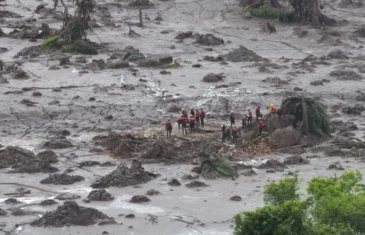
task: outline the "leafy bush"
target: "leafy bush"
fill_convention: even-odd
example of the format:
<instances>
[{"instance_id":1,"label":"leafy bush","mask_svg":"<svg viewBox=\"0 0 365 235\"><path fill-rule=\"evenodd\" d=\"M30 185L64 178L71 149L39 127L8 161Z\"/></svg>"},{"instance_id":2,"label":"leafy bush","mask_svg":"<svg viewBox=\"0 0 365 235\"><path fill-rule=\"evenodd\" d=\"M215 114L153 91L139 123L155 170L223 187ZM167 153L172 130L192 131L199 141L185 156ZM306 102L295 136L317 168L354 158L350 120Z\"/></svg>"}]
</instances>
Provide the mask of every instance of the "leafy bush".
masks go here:
<instances>
[{"instance_id":1,"label":"leafy bush","mask_svg":"<svg viewBox=\"0 0 365 235\"><path fill-rule=\"evenodd\" d=\"M98 54L97 51L94 46L90 43L86 41L81 40L77 40L71 44L65 45L62 47L62 51L68 53L78 53L82 54L93 55Z\"/></svg>"},{"instance_id":2,"label":"leafy bush","mask_svg":"<svg viewBox=\"0 0 365 235\"><path fill-rule=\"evenodd\" d=\"M45 39L43 42L43 46L47 48L49 48L60 49L62 46L62 41L60 37L56 36L52 37L50 37Z\"/></svg>"},{"instance_id":3,"label":"leafy bush","mask_svg":"<svg viewBox=\"0 0 365 235\"><path fill-rule=\"evenodd\" d=\"M361 184L362 176L359 171L349 171L338 177L316 177L311 180L307 189L308 197L301 201L297 192L298 188L298 178L285 178L277 183L273 182L265 187L264 197L266 205L263 207L251 212L244 212L237 214L234 218L234 235L249 235L253 234L258 235L356 235L365 234L365 186Z\"/></svg>"},{"instance_id":4,"label":"leafy bush","mask_svg":"<svg viewBox=\"0 0 365 235\"><path fill-rule=\"evenodd\" d=\"M202 162L201 167L201 173L203 177L207 179L226 178L235 176L236 173L232 166L228 163L220 160L206 160Z\"/></svg>"},{"instance_id":5,"label":"leafy bush","mask_svg":"<svg viewBox=\"0 0 365 235\"><path fill-rule=\"evenodd\" d=\"M277 19L281 15L281 11L267 4L265 4L257 8L248 7L244 8L245 13L246 12L249 12L252 16L265 19Z\"/></svg>"}]
</instances>

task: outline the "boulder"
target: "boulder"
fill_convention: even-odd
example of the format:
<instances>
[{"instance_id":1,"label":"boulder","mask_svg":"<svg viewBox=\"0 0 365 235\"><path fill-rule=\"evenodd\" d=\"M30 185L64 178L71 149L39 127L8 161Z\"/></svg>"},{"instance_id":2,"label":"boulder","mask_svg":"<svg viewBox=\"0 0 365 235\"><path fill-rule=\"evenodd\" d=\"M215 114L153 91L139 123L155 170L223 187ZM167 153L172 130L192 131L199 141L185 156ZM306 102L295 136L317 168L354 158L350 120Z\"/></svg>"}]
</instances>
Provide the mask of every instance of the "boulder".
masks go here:
<instances>
[{"instance_id":1,"label":"boulder","mask_svg":"<svg viewBox=\"0 0 365 235\"><path fill-rule=\"evenodd\" d=\"M168 185L173 186L181 186L181 184L177 179L173 178L168 181Z\"/></svg>"},{"instance_id":2,"label":"boulder","mask_svg":"<svg viewBox=\"0 0 365 235\"><path fill-rule=\"evenodd\" d=\"M49 162L50 163L54 163L58 162L58 155L57 157L56 153L51 150L45 150L47 151L43 151L37 154L36 157L43 161Z\"/></svg>"},{"instance_id":3,"label":"boulder","mask_svg":"<svg viewBox=\"0 0 365 235\"><path fill-rule=\"evenodd\" d=\"M107 69L119 69L131 67L130 66L128 61L120 60L119 61L113 62L108 62L106 66Z\"/></svg>"},{"instance_id":4,"label":"boulder","mask_svg":"<svg viewBox=\"0 0 365 235\"><path fill-rule=\"evenodd\" d=\"M338 49L336 50L334 50L330 52L327 56L327 58L332 59L349 59L349 57L342 51Z\"/></svg>"},{"instance_id":5,"label":"boulder","mask_svg":"<svg viewBox=\"0 0 365 235\"><path fill-rule=\"evenodd\" d=\"M114 200L114 197L104 189L95 189L97 190L92 190L89 194L87 198L91 201L110 201Z\"/></svg>"},{"instance_id":6,"label":"boulder","mask_svg":"<svg viewBox=\"0 0 365 235\"><path fill-rule=\"evenodd\" d=\"M129 202L132 203L143 203L151 201L149 198L143 195L136 195L132 197Z\"/></svg>"},{"instance_id":7,"label":"boulder","mask_svg":"<svg viewBox=\"0 0 365 235\"><path fill-rule=\"evenodd\" d=\"M236 195L235 195L231 197L230 198L231 201L237 201L235 202L242 201L242 198L240 196Z\"/></svg>"},{"instance_id":8,"label":"boulder","mask_svg":"<svg viewBox=\"0 0 365 235\"><path fill-rule=\"evenodd\" d=\"M272 135L270 141L270 145L274 148L283 148L293 146L299 144L302 138L301 132L296 130L291 126L282 129L278 129L272 133Z\"/></svg>"},{"instance_id":9,"label":"boulder","mask_svg":"<svg viewBox=\"0 0 365 235\"><path fill-rule=\"evenodd\" d=\"M206 75L203 78L203 82L207 82L209 83L222 81L223 80L223 76L222 74L218 74L210 73Z\"/></svg>"},{"instance_id":10,"label":"boulder","mask_svg":"<svg viewBox=\"0 0 365 235\"><path fill-rule=\"evenodd\" d=\"M332 165L331 163L327 169L330 170L345 170L343 166L341 164L337 163L333 163Z\"/></svg>"},{"instance_id":11,"label":"boulder","mask_svg":"<svg viewBox=\"0 0 365 235\"><path fill-rule=\"evenodd\" d=\"M81 198L81 196L73 194L66 192L67 193L62 193L56 196L55 199L60 200L73 200Z\"/></svg>"},{"instance_id":12,"label":"boulder","mask_svg":"<svg viewBox=\"0 0 365 235\"><path fill-rule=\"evenodd\" d=\"M186 32L182 32L178 34L175 38L176 39L180 40L184 40L184 39L193 37L193 33L192 31L188 31Z\"/></svg>"},{"instance_id":13,"label":"boulder","mask_svg":"<svg viewBox=\"0 0 365 235\"><path fill-rule=\"evenodd\" d=\"M288 157L284 160L283 164L290 165L309 164L310 162L309 160L304 158L300 156L290 156L292 157Z\"/></svg>"},{"instance_id":14,"label":"boulder","mask_svg":"<svg viewBox=\"0 0 365 235\"><path fill-rule=\"evenodd\" d=\"M339 80L348 81L359 81L363 79L363 77L355 72L350 70L340 69L330 72L329 76L330 75L331 77L335 77Z\"/></svg>"},{"instance_id":15,"label":"boulder","mask_svg":"<svg viewBox=\"0 0 365 235\"><path fill-rule=\"evenodd\" d=\"M52 199L47 199L40 202L41 207L42 206L48 206L57 204L59 203Z\"/></svg>"},{"instance_id":16,"label":"boulder","mask_svg":"<svg viewBox=\"0 0 365 235\"><path fill-rule=\"evenodd\" d=\"M0 209L0 216L6 216L7 215L7 211L6 211L1 208Z\"/></svg>"},{"instance_id":17,"label":"boulder","mask_svg":"<svg viewBox=\"0 0 365 235\"><path fill-rule=\"evenodd\" d=\"M84 177L77 175L69 175L65 173L61 174L56 174L50 175L46 178L39 182L42 184L46 184L63 185L68 185L73 184L77 182L80 182L84 180Z\"/></svg>"},{"instance_id":18,"label":"boulder","mask_svg":"<svg viewBox=\"0 0 365 235\"><path fill-rule=\"evenodd\" d=\"M324 150L324 152L327 156L331 157L338 156L344 156L345 154L346 153L342 151L341 148L335 145L331 145L333 146L326 147Z\"/></svg>"},{"instance_id":19,"label":"boulder","mask_svg":"<svg viewBox=\"0 0 365 235\"><path fill-rule=\"evenodd\" d=\"M146 194L146 195L151 196L159 195L162 194L158 191L154 189L151 189L147 191Z\"/></svg>"},{"instance_id":20,"label":"boulder","mask_svg":"<svg viewBox=\"0 0 365 235\"><path fill-rule=\"evenodd\" d=\"M199 181L195 180L187 184L185 184L186 187L191 188L207 187L209 187L209 185L205 184L206 183Z\"/></svg>"},{"instance_id":21,"label":"boulder","mask_svg":"<svg viewBox=\"0 0 365 235\"><path fill-rule=\"evenodd\" d=\"M268 127L268 131L271 133L277 130L278 129L286 128L290 126L293 126L295 120L295 116L291 115L284 115L280 116L276 114L272 115L271 115L264 118L264 121Z\"/></svg>"},{"instance_id":22,"label":"boulder","mask_svg":"<svg viewBox=\"0 0 365 235\"><path fill-rule=\"evenodd\" d=\"M68 140L64 137L58 136L60 137L54 138L52 138L52 139L45 142L42 147L44 148L51 149L61 149L74 147L74 145Z\"/></svg>"},{"instance_id":23,"label":"boulder","mask_svg":"<svg viewBox=\"0 0 365 235\"><path fill-rule=\"evenodd\" d=\"M196 43L197 42L199 44L208 46L219 45L224 44L224 40L221 38L216 37L212 34L205 34L201 35L197 35Z\"/></svg>"}]
</instances>

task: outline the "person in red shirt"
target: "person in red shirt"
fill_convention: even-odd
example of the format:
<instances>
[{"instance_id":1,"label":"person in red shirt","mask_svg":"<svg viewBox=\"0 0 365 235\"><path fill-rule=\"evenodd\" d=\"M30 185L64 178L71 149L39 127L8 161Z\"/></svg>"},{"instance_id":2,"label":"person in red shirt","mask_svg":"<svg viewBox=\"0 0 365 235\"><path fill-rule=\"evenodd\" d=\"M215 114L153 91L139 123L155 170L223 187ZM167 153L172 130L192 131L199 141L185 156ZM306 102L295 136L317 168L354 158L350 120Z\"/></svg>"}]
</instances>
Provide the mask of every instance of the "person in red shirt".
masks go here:
<instances>
[{"instance_id":1,"label":"person in red shirt","mask_svg":"<svg viewBox=\"0 0 365 235\"><path fill-rule=\"evenodd\" d=\"M271 114L276 114L277 112L277 111L276 107L272 106L271 109Z\"/></svg>"},{"instance_id":2,"label":"person in red shirt","mask_svg":"<svg viewBox=\"0 0 365 235\"><path fill-rule=\"evenodd\" d=\"M171 138L172 128L172 123L169 118L168 120L165 124L166 130L166 134L167 138Z\"/></svg>"},{"instance_id":3,"label":"person in red shirt","mask_svg":"<svg viewBox=\"0 0 365 235\"><path fill-rule=\"evenodd\" d=\"M234 124L235 126L235 115L233 111L231 111L230 116L230 122L232 128Z\"/></svg>"},{"instance_id":4,"label":"person in red shirt","mask_svg":"<svg viewBox=\"0 0 365 235\"><path fill-rule=\"evenodd\" d=\"M181 115L177 121L178 125L178 130L180 130L182 125L182 119L183 115Z\"/></svg>"},{"instance_id":5,"label":"person in red shirt","mask_svg":"<svg viewBox=\"0 0 365 235\"><path fill-rule=\"evenodd\" d=\"M182 110L182 114L186 119L188 116L187 112L183 109Z\"/></svg>"},{"instance_id":6,"label":"person in red shirt","mask_svg":"<svg viewBox=\"0 0 365 235\"><path fill-rule=\"evenodd\" d=\"M204 128L205 111L204 113L203 108L200 108L199 116L200 118L202 128L203 126Z\"/></svg>"},{"instance_id":7,"label":"person in red shirt","mask_svg":"<svg viewBox=\"0 0 365 235\"><path fill-rule=\"evenodd\" d=\"M199 127L200 121L200 113L198 109L195 110L195 115L196 123L197 127Z\"/></svg>"},{"instance_id":8,"label":"person in red shirt","mask_svg":"<svg viewBox=\"0 0 365 235\"><path fill-rule=\"evenodd\" d=\"M187 123L188 121L186 117L184 116L182 116L181 119L182 125L182 129L183 135L186 135L187 133Z\"/></svg>"},{"instance_id":9,"label":"person in red shirt","mask_svg":"<svg viewBox=\"0 0 365 235\"><path fill-rule=\"evenodd\" d=\"M261 117L259 117L258 122L259 131L259 135L263 134L262 133L263 128L264 124Z\"/></svg>"},{"instance_id":10,"label":"person in red shirt","mask_svg":"<svg viewBox=\"0 0 365 235\"><path fill-rule=\"evenodd\" d=\"M193 109L190 110L190 115L194 117L195 117L195 110Z\"/></svg>"},{"instance_id":11,"label":"person in red shirt","mask_svg":"<svg viewBox=\"0 0 365 235\"><path fill-rule=\"evenodd\" d=\"M196 121L193 115L191 115L189 120L190 126L190 132L192 133L194 131L195 127L195 123Z\"/></svg>"}]
</instances>

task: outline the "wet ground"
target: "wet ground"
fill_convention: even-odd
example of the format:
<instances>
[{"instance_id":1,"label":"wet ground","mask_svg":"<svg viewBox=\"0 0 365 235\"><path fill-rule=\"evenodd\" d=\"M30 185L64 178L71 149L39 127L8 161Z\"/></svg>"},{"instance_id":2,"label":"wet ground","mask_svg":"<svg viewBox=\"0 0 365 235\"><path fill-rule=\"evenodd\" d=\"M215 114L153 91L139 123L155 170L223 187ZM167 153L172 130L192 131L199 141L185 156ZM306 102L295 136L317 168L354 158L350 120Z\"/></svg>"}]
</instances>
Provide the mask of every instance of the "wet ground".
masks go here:
<instances>
[{"instance_id":1,"label":"wet ground","mask_svg":"<svg viewBox=\"0 0 365 235\"><path fill-rule=\"evenodd\" d=\"M100 234L104 231L115 234L231 234L232 215L240 211L251 210L263 204L262 195L264 185L270 180L280 179L289 172L299 172L303 193L305 183L315 175L331 175L335 172L326 169L331 162L339 161L347 169L359 169L364 173L364 162L354 158L323 157L312 160L310 164L292 167L283 172L268 173L264 170L257 170L258 175L247 177L242 175L236 180L204 181L211 186L200 190L185 188L184 183L179 187L167 186L167 180L190 172L192 165L144 165L146 169L158 172L160 177L138 188L132 187L107 189L116 199L111 202L81 202L91 190L90 185L95 179L115 169L115 167L99 167L75 168L78 162L88 160L125 162L102 154L89 153L91 137L109 130L124 131L146 129L160 129L163 122L168 118L178 119L178 112L167 112L173 104L179 108L204 107L207 113L207 121L225 123L229 110L235 110L239 119L248 106L262 105L264 113L269 100L278 106L286 95L303 94L319 99L328 106L331 118L354 122L358 128L354 133L359 138L364 139L364 116L342 114L342 107L363 103L358 98L365 87L364 81L351 79L341 80L329 75L333 70L346 68L365 78L363 67L365 63L364 39L353 34L364 22L364 8L359 7L339 8L339 2L326 3L324 13L340 21L349 21L332 28L320 29L305 26L275 23L278 32L270 35L260 30L266 21L246 18L236 0L218 1L214 0L192 1L153 1L154 7L143 10L144 28L131 26L141 37L128 37L128 24L138 23L138 9L126 7L127 1L119 1L112 5L110 0L97 2L106 7L110 15L97 11L93 16L100 27L89 33L88 38L94 42L106 44L97 56L85 56L87 63L94 59L108 59L112 53L119 52L127 46L133 46L146 56L172 56L181 66L177 68L143 68L132 65L138 72L127 69L108 69L97 71L83 69L83 63L76 62L79 55L69 55L71 63L65 66L59 66L60 53L43 54L33 58L13 58L23 48L41 44L42 40L31 42L25 39L0 38L1 46L9 50L0 55L0 59L8 65L18 60L22 63L21 68L28 73L29 79L13 79L13 74L3 74L9 83L0 84L0 144L4 146L13 145L39 152L41 144L50 137L66 129L72 134L68 138L78 147L58 151L60 162L54 165L62 171L70 167L76 170L73 174L85 176L85 181L68 186L39 185L39 181L48 176L44 174L8 174L6 169L1 170L0 184L1 201L7 198L4 193L12 192L21 185L37 187L31 188L31 194L19 199L24 205L55 197L61 192L72 192L82 196L76 201L81 205L93 207L116 219L119 225L43 229L24 225L15 230L14 225L31 221L45 211L55 209L57 205L46 207L28 205L24 209L34 211L34 215L1 217L1 221L6 223L4 230L22 234ZM22 18L1 18L0 27L6 34L12 31L14 25L21 25L28 19L38 19L33 24L38 25L45 21L53 28L61 27L61 21L54 19L53 14L46 16L34 13L34 9L41 3L52 9L52 1L25 1L7 0L1 8L20 14ZM225 64L204 60L204 56L216 56L226 54L240 45L244 46L271 62L229 62ZM178 32L191 31L202 34L211 33L224 39L225 44L216 46L201 46L191 38L180 41L175 38ZM146 204L136 205L127 203L131 196L144 193L152 187L163 194L151 197L152 201ZM209 73L224 73L224 81L217 83L203 83L202 78ZM329 53L340 49L348 58L328 58ZM277 76L287 83L264 83L262 79ZM289 155L272 154L258 157L258 159L276 158L280 159ZM317 62L299 63L308 56L317 56ZM241 196L243 201L233 202L228 199L235 194ZM311 82L328 78L322 85L313 86ZM121 81L134 86L133 90L122 88ZM37 103L32 106L24 105L24 99ZM128 219L123 216L130 213L136 214L136 218ZM0 208L5 209L11 207L0 201ZM71 152L79 156L74 159L69 159ZM58 66L59 70L48 70L52 65ZM164 69L172 73L164 75L159 72ZM35 91L41 92L42 96L32 96ZM299 38L298 32L308 32ZM218 85L229 85L228 87L214 88ZM200 68L191 67L197 63L201 64ZM160 15L163 21L153 20ZM321 61L322 56L328 57Z\"/></svg>"}]
</instances>

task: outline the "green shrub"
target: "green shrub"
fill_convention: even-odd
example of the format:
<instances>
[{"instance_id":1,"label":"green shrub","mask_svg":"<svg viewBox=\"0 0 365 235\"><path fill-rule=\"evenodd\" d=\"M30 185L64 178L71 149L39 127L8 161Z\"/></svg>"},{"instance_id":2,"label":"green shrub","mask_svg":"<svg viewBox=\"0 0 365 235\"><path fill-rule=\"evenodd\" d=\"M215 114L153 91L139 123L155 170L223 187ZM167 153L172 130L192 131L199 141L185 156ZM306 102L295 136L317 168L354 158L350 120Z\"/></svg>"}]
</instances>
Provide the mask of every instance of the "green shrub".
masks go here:
<instances>
[{"instance_id":1,"label":"green shrub","mask_svg":"<svg viewBox=\"0 0 365 235\"><path fill-rule=\"evenodd\" d=\"M78 53L82 54L93 55L98 54L96 48L91 43L81 40L77 40L71 44L65 45L62 47L62 51L68 53Z\"/></svg>"},{"instance_id":2,"label":"green shrub","mask_svg":"<svg viewBox=\"0 0 365 235\"><path fill-rule=\"evenodd\" d=\"M298 183L298 176L296 175L292 178L290 178L286 177L285 179L278 181L280 182L275 182L273 181L266 185L265 187L264 196L264 200L265 204L278 205L282 204L287 201L297 200L299 199L299 195L297 192L299 188Z\"/></svg>"},{"instance_id":3,"label":"green shrub","mask_svg":"<svg viewBox=\"0 0 365 235\"><path fill-rule=\"evenodd\" d=\"M50 37L45 39L43 42L43 46L47 48L49 48L60 49L62 46L62 41L60 37L56 36L52 37Z\"/></svg>"},{"instance_id":4,"label":"green shrub","mask_svg":"<svg viewBox=\"0 0 365 235\"><path fill-rule=\"evenodd\" d=\"M248 12L253 16L258 18L269 19L277 19L281 15L281 11L267 4L265 4L257 8L248 7L244 8L245 13L246 12Z\"/></svg>"},{"instance_id":5,"label":"green shrub","mask_svg":"<svg viewBox=\"0 0 365 235\"><path fill-rule=\"evenodd\" d=\"M220 160L206 160L202 162L201 167L201 173L204 178L208 179L225 178L234 177L236 173L232 166L228 163Z\"/></svg>"}]
</instances>

